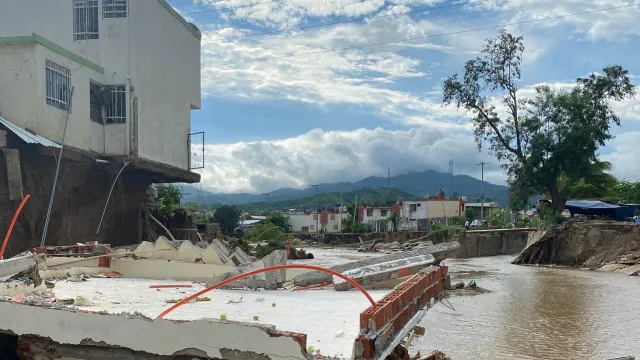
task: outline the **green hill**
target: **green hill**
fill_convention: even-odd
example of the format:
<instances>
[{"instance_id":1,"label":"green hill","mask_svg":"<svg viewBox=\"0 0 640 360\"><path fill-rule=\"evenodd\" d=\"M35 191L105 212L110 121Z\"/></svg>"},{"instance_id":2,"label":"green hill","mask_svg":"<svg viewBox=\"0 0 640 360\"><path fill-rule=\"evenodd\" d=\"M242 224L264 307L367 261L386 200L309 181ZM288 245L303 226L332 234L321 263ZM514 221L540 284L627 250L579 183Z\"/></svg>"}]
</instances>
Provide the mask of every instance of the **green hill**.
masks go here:
<instances>
[{"instance_id":1,"label":"green hill","mask_svg":"<svg viewBox=\"0 0 640 360\"><path fill-rule=\"evenodd\" d=\"M353 205L356 200L356 194L358 203L363 201L372 202L376 205L393 204L401 197L405 199L419 198L417 196L395 188L383 189L364 188L359 190L342 193L342 203L346 206ZM316 198L315 196L309 196L296 199L272 202L270 206L271 210L276 210L285 211L291 209L295 209L301 211L314 209ZM337 206L340 202L341 197L339 192L333 192L329 193L319 193L317 196L317 203L319 208L332 208ZM267 211L269 207L268 201L261 201L239 205L235 205L246 211Z\"/></svg>"}]
</instances>

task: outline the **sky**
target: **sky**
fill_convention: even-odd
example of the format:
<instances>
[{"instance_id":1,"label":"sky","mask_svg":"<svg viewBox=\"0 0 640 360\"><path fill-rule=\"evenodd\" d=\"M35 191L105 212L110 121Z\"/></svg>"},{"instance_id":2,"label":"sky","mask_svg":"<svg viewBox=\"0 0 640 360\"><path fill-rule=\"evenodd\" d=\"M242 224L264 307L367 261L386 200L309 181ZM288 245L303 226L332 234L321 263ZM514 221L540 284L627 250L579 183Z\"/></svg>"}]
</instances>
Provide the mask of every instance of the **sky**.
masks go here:
<instances>
[{"instance_id":1,"label":"sky","mask_svg":"<svg viewBox=\"0 0 640 360\"><path fill-rule=\"evenodd\" d=\"M485 39L496 37L503 26L509 32L524 38L522 77L518 85L520 96L530 96L537 85L545 84L568 89L577 79L615 63L628 69L635 84L640 83L640 5L609 9L635 3L627 0L478 0L456 1L434 0L168 0L174 8L202 31L201 64L202 109L192 111L192 132L205 131L205 168L200 171L202 188L218 192L267 192L283 187L302 188L321 182L355 181L373 175L386 176L389 166L393 175L432 169L448 172L449 161L453 160L454 173L480 177L479 162L486 161L484 177L489 182L504 184L507 178L496 160L476 147L468 114L453 107L442 107L442 84L445 78L462 71L465 62L478 56ZM637 98L614 104L623 125L612 130L616 137L600 150L601 158L613 164L613 174L622 179L635 180L640 178L640 167L636 141L640 140L640 93Z\"/></svg>"}]
</instances>

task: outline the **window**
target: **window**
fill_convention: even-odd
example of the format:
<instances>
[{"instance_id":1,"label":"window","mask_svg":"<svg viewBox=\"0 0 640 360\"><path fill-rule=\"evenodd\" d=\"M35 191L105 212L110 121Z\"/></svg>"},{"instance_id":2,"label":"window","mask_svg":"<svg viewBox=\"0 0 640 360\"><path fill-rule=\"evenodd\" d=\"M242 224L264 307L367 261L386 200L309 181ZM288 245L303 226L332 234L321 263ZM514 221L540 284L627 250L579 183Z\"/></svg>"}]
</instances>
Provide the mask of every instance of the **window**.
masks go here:
<instances>
[{"instance_id":1,"label":"window","mask_svg":"<svg viewBox=\"0 0 640 360\"><path fill-rule=\"evenodd\" d=\"M99 15L98 4L98 0L73 0L73 30L74 40L99 39L98 17Z\"/></svg>"},{"instance_id":2,"label":"window","mask_svg":"<svg viewBox=\"0 0 640 360\"><path fill-rule=\"evenodd\" d=\"M336 230L340 229L338 228L340 227L336 224L337 225L333 225L333 229Z\"/></svg>"},{"instance_id":3,"label":"window","mask_svg":"<svg viewBox=\"0 0 640 360\"><path fill-rule=\"evenodd\" d=\"M369 209L367 211L367 216L369 217L373 216L373 210Z\"/></svg>"},{"instance_id":4,"label":"window","mask_svg":"<svg viewBox=\"0 0 640 360\"><path fill-rule=\"evenodd\" d=\"M126 18L127 16L127 0L103 0L103 19Z\"/></svg>"},{"instance_id":5,"label":"window","mask_svg":"<svg viewBox=\"0 0 640 360\"><path fill-rule=\"evenodd\" d=\"M309 229L312 231L316 230L315 229L315 225L310 225Z\"/></svg>"},{"instance_id":6,"label":"window","mask_svg":"<svg viewBox=\"0 0 640 360\"><path fill-rule=\"evenodd\" d=\"M330 217L330 220L335 220L335 215L332 214Z\"/></svg>"},{"instance_id":7,"label":"window","mask_svg":"<svg viewBox=\"0 0 640 360\"><path fill-rule=\"evenodd\" d=\"M317 220L317 215L313 215L313 220Z\"/></svg>"},{"instance_id":8,"label":"window","mask_svg":"<svg viewBox=\"0 0 640 360\"><path fill-rule=\"evenodd\" d=\"M417 204L410 204L410 208L409 211L412 212L416 212L417 210Z\"/></svg>"},{"instance_id":9,"label":"window","mask_svg":"<svg viewBox=\"0 0 640 360\"><path fill-rule=\"evenodd\" d=\"M109 86L106 88L110 89L111 96L107 103L105 123L109 124L126 123L126 85L115 85L113 86Z\"/></svg>"},{"instance_id":10,"label":"window","mask_svg":"<svg viewBox=\"0 0 640 360\"><path fill-rule=\"evenodd\" d=\"M104 103L103 96L103 86L94 81L90 81L90 118L91 120L100 124L103 124L102 111L102 104Z\"/></svg>"},{"instance_id":11,"label":"window","mask_svg":"<svg viewBox=\"0 0 640 360\"><path fill-rule=\"evenodd\" d=\"M380 213L381 213L381 217L386 217L388 212L388 210L381 210Z\"/></svg>"},{"instance_id":12,"label":"window","mask_svg":"<svg viewBox=\"0 0 640 360\"><path fill-rule=\"evenodd\" d=\"M64 110L69 110L70 94L70 69L56 63L47 59L45 60L46 71L46 101L48 105L54 106Z\"/></svg>"}]
</instances>

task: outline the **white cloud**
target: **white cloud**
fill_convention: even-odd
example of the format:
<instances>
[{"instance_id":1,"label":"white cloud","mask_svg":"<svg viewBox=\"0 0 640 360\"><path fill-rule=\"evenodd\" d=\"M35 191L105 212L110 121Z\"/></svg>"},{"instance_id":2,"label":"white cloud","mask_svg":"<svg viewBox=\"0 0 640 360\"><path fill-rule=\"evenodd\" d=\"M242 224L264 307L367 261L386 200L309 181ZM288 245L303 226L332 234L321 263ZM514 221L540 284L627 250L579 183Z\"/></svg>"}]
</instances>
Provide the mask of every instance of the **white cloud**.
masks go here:
<instances>
[{"instance_id":1,"label":"white cloud","mask_svg":"<svg viewBox=\"0 0 640 360\"><path fill-rule=\"evenodd\" d=\"M423 127L404 131L391 131L378 128L373 130L361 129L353 131L325 131L317 129L293 138L271 141L247 142L206 146L207 167L201 171L203 186L213 191L236 192L246 191L253 192L269 191L283 187L303 188L312 183L359 180L372 175L384 175L390 165L393 173L400 174L412 170L437 169L447 171L449 159L454 159L455 172L480 176L477 162L488 159L477 152L472 136L446 132L434 127ZM485 180L504 183L504 176L496 165L485 166Z\"/></svg>"},{"instance_id":2,"label":"white cloud","mask_svg":"<svg viewBox=\"0 0 640 360\"><path fill-rule=\"evenodd\" d=\"M637 158L638 142L640 138L640 131L635 131L631 132L628 132L617 135L610 143L609 147L612 151L610 153L601 156L602 159L611 162L613 166L613 174L619 178L633 181L640 180L640 163Z\"/></svg>"}]
</instances>

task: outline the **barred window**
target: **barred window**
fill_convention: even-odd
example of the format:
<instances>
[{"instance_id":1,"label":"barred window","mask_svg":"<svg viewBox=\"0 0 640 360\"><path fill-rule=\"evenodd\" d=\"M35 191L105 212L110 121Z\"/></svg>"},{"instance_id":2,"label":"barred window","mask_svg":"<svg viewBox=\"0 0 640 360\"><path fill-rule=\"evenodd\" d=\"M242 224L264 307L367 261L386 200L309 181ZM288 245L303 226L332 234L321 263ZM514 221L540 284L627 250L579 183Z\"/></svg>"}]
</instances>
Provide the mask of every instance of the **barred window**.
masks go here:
<instances>
[{"instance_id":1,"label":"barred window","mask_svg":"<svg viewBox=\"0 0 640 360\"><path fill-rule=\"evenodd\" d=\"M105 122L108 124L126 123L126 85L113 85L108 87L111 91L111 97L108 105L106 109L106 115Z\"/></svg>"},{"instance_id":2,"label":"barred window","mask_svg":"<svg viewBox=\"0 0 640 360\"><path fill-rule=\"evenodd\" d=\"M49 60L47 58L45 62L46 70L46 101L48 105L54 106L64 110L69 110L70 94L70 69Z\"/></svg>"},{"instance_id":3,"label":"barred window","mask_svg":"<svg viewBox=\"0 0 640 360\"><path fill-rule=\"evenodd\" d=\"M99 39L99 32L98 19L99 15L98 0L73 0L73 34L74 40Z\"/></svg>"},{"instance_id":4,"label":"barred window","mask_svg":"<svg viewBox=\"0 0 640 360\"><path fill-rule=\"evenodd\" d=\"M103 19L126 18L127 16L127 0L103 0Z\"/></svg>"}]
</instances>

